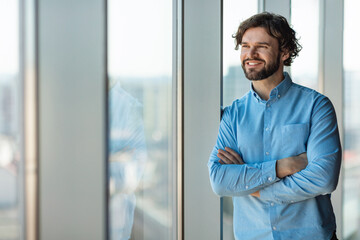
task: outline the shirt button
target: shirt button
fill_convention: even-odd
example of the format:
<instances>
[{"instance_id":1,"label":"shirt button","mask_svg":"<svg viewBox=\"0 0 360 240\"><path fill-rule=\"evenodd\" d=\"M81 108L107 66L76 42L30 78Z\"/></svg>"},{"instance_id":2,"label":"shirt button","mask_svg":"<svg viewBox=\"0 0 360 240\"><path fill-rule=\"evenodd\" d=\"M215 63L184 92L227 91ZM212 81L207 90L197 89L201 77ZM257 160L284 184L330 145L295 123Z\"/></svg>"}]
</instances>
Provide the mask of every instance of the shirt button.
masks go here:
<instances>
[{"instance_id":1,"label":"shirt button","mask_svg":"<svg viewBox=\"0 0 360 240\"><path fill-rule=\"evenodd\" d=\"M272 177L268 177L268 181L272 181Z\"/></svg>"},{"instance_id":2,"label":"shirt button","mask_svg":"<svg viewBox=\"0 0 360 240\"><path fill-rule=\"evenodd\" d=\"M268 107L270 107L270 104L265 105Z\"/></svg>"},{"instance_id":3,"label":"shirt button","mask_svg":"<svg viewBox=\"0 0 360 240\"><path fill-rule=\"evenodd\" d=\"M269 155L269 152L264 153L267 155Z\"/></svg>"},{"instance_id":4,"label":"shirt button","mask_svg":"<svg viewBox=\"0 0 360 240\"><path fill-rule=\"evenodd\" d=\"M273 226L273 230L276 230L276 228L277 227Z\"/></svg>"},{"instance_id":5,"label":"shirt button","mask_svg":"<svg viewBox=\"0 0 360 240\"><path fill-rule=\"evenodd\" d=\"M270 129L268 127L264 130L268 131Z\"/></svg>"},{"instance_id":6,"label":"shirt button","mask_svg":"<svg viewBox=\"0 0 360 240\"><path fill-rule=\"evenodd\" d=\"M248 186L245 186L246 189L248 189Z\"/></svg>"},{"instance_id":7,"label":"shirt button","mask_svg":"<svg viewBox=\"0 0 360 240\"><path fill-rule=\"evenodd\" d=\"M278 95L278 98L280 98L280 95Z\"/></svg>"},{"instance_id":8,"label":"shirt button","mask_svg":"<svg viewBox=\"0 0 360 240\"><path fill-rule=\"evenodd\" d=\"M272 201L271 206L274 206L274 203Z\"/></svg>"}]
</instances>

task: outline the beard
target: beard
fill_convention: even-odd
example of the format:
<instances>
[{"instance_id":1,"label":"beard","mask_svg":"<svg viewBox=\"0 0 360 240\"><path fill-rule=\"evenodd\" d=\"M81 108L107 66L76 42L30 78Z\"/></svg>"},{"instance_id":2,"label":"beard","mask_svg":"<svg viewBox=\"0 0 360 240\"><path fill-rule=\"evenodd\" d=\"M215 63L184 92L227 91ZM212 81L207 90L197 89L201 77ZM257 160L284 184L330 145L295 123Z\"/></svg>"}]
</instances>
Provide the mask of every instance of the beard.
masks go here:
<instances>
[{"instance_id":1,"label":"beard","mask_svg":"<svg viewBox=\"0 0 360 240\"><path fill-rule=\"evenodd\" d=\"M269 62L268 64L267 64L261 69L259 71L254 69L250 69L246 70L245 65L246 65L245 62L249 60L251 60L249 59L245 59L243 62L242 67L244 72L247 79L254 81L262 80L267 78L274 74L279 68L280 66L280 54L278 54L276 61ZM251 59L252 60L256 60L260 61L265 62L264 60L256 58Z\"/></svg>"}]
</instances>

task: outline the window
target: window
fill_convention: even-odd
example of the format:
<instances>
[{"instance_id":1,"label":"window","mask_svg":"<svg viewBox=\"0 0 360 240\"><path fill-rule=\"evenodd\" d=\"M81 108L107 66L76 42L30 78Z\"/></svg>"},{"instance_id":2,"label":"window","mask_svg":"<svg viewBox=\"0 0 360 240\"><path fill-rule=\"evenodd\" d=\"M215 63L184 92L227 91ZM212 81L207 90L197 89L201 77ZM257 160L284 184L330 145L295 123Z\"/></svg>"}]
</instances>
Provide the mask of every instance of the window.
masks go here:
<instances>
[{"instance_id":1,"label":"window","mask_svg":"<svg viewBox=\"0 0 360 240\"><path fill-rule=\"evenodd\" d=\"M19 1L12 1L0 0L0 29L1 33L0 50L0 148L0 235L0 239L5 239L14 240L23 238L23 223L24 219L23 210L24 202L23 171L22 146L23 142L22 123L23 106L22 101L22 83L20 75L19 61L19 34L20 30L19 11Z\"/></svg>"},{"instance_id":2,"label":"window","mask_svg":"<svg viewBox=\"0 0 360 240\"><path fill-rule=\"evenodd\" d=\"M231 0L225 0L223 3L223 97L222 101L224 106L230 105L235 100L243 96L250 88L250 81L245 76L242 69L240 59L240 48L236 52L234 39L232 36L237 30L240 23L249 17L257 13L258 6L257 1Z\"/></svg>"},{"instance_id":3,"label":"window","mask_svg":"<svg viewBox=\"0 0 360 240\"><path fill-rule=\"evenodd\" d=\"M358 98L358 91L360 87L360 64L357 58L360 54L360 50L354 46L354 42L360 38L360 31L356 24L360 19L359 15L360 5L358 1L352 0L346 0L344 4L344 50L343 54L344 64L344 130L345 136L343 150L344 148L343 166L344 170L343 187L343 237L347 240L360 239L360 191L359 187L360 183L360 113L359 114L360 105Z\"/></svg>"},{"instance_id":4,"label":"window","mask_svg":"<svg viewBox=\"0 0 360 240\"><path fill-rule=\"evenodd\" d=\"M147 1L143 0L134 2L130 1L108 0L108 61L109 91L109 185L109 227L110 239L144 239L148 240L171 239L176 231L176 189L175 185L176 175L176 167L174 143L174 119L175 107L173 63L173 5L172 1L164 0Z\"/></svg>"},{"instance_id":5,"label":"window","mask_svg":"<svg viewBox=\"0 0 360 240\"><path fill-rule=\"evenodd\" d=\"M319 0L315 0L307 1L305 5L302 0L291 0L291 25L297 34L296 36L299 40L301 46L303 47L298 56L291 66L291 74L293 82L318 90L319 46Z\"/></svg>"}]
</instances>

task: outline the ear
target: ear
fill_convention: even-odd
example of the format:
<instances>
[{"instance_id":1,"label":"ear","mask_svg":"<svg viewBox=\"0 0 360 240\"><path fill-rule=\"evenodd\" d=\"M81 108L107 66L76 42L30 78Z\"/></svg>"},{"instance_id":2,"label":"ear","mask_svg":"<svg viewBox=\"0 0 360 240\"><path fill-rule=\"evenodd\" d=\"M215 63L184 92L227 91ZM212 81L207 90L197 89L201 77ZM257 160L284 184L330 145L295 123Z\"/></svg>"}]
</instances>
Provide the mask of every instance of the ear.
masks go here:
<instances>
[{"instance_id":1,"label":"ear","mask_svg":"<svg viewBox=\"0 0 360 240\"><path fill-rule=\"evenodd\" d=\"M288 50L286 49L282 49L281 54L281 58L283 62L289 58L290 56L290 54Z\"/></svg>"}]
</instances>

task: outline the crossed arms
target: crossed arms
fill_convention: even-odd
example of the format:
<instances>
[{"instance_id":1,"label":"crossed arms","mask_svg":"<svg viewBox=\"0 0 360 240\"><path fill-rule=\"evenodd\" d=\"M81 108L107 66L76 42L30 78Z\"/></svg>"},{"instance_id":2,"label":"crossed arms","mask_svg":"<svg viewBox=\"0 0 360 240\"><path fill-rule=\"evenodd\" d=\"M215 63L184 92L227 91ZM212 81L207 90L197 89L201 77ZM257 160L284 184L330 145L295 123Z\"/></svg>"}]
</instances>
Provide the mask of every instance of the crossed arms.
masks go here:
<instances>
[{"instance_id":1,"label":"crossed arms","mask_svg":"<svg viewBox=\"0 0 360 240\"><path fill-rule=\"evenodd\" d=\"M282 203L289 203L301 201L334 191L337 185L340 167L341 157L341 149L336 119L334 110L329 100L325 99L318 104L318 109L313 115L311 121L311 127L307 143L307 148L306 153L281 159L253 164L249 164L244 161L237 152L232 149L237 149L237 143L234 134L223 134L223 131L231 132L231 125L225 114L221 123L220 130L217 143L210 158L208 165L211 185L215 193L221 196L243 196L250 195L265 200Z\"/></svg>"},{"instance_id":2,"label":"crossed arms","mask_svg":"<svg viewBox=\"0 0 360 240\"><path fill-rule=\"evenodd\" d=\"M308 162L307 158L306 153L302 153L301 155L284 158L276 161L276 176L279 178L283 178L294 174L306 168ZM235 151L229 147L225 147L225 150L221 149L218 149L218 155L220 164L237 164L241 165L245 164L243 160L239 154ZM249 194L256 197L260 197L260 190Z\"/></svg>"}]
</instances>

